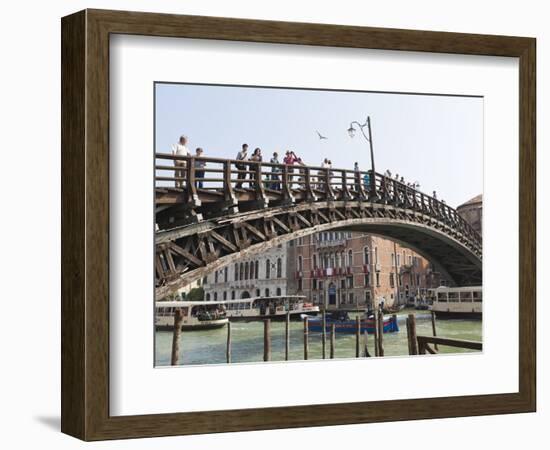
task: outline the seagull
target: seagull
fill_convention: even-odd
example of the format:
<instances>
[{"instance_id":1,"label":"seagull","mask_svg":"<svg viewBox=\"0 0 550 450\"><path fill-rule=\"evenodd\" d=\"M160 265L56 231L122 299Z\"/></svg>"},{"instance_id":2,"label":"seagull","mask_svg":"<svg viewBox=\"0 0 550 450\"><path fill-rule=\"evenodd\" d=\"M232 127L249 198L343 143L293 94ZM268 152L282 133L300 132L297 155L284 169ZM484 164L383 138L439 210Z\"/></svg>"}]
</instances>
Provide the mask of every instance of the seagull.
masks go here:
<instances>
[{"instance_id":1,"label":"seagull","mask_svg":"<svg viewBox=\"0 0 550 450\"><path fill-rule=\"evenodd\" d=\"M327 137L323 136L319 133L320 132L316 130L316 132L318 135L320 140L327 139L328 139Z\"/></svg>"}]
</instances>

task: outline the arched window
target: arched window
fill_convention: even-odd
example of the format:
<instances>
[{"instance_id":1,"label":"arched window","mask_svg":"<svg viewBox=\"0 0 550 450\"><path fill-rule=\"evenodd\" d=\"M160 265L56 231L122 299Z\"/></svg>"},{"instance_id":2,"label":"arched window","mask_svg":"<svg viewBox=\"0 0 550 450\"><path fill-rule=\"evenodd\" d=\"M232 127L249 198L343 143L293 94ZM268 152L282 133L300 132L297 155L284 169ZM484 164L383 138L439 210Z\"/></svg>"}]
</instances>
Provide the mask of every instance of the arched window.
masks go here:
<instances>
[{"instance_id":1,"label":"arched window","mask_svg":"<svg viewBox=\"0 0 550 450\"><path fill-rule=\"evenodd\" d=\"M336 267L339 268L341 267L341 260L340 253L336 253L335 264Z\"/></svg>"},{"instance_id":2,"label":"arched window","mask_svg":"<svg viewBox=\"0 0 550 450\"><path fill-rule=\"evenodd\" d=\"M261 293L260 289L256 289L256 297L260 297Z\"/></svg>"},{"instance_id":3,"label":"arched window","mask_svg":"<svg viewBox=\"0 0 550 450\"><path fill-rule=\"evenodd\" d=\"M210 301L211 298L210 293L207 293L206 296L206 301Z\"/></svg>"},{"instance_id":4,"label":"arched window","mask_svg":"<svg viewBox=\"0 0 550 450\"><path fill-rule=\"evenodd\" d=\"M348 255L348 263L349 267L352 267L353 265L353 251L351 250L349 250Z\"/></svg>"},{"instance_id":5,"label":"arched window","mask_svg":"<svg viewBox=\"0 0 550 450\"><path fill-rule=\"evenodd\" d=\"M231 299L234 300L236 295L234 290L232 291L231 292Z\"/></svg>"},{"instance_id":6,"label":"arched window","mask_svg":"<svg viewBox=\"0 0 550 450\"><path fill-rule=\"evenodd\" d=\"M282 276L282 260L283 259L279 258L277 260L277 278L281 278Z\"/></svg>"},{"instance_id":7,"label":"arched window","mask_svg":"<svg viewBox=\"0 0 550 450\"><path fill-rule=\"evenodd\" d=\"M268 297L270 296L270 292L269 288L266 288L265 291L265 296Z\"/></svg>"},{"instance_id":8,"label":"arched window","mask_svg":"<svg viewBox=\"0 0 550 450\"><path fill-rule=\"evenodd\" d=\"M255 278L258 279L259 275L259 262L257 259L255 262Z\"/></svg>"},{"instance_id":9,"label":"arched window","mask_svg":"<svg viewBox=\"0 0 550 450\"><path fill-rule=\"evenodd\" d=\"M224 282L228 283L228 268L227 265L224 269Z\"/></svg>"},{"instance_id":10,"label":"arched window","mask_svg":"<svg viewBox=\"0 0 550 450\"><path fill-rule=\"evenodd\" d=\"M214 292L214 301L217 301L218 299L218 297L217 292Z\"/></svg>"},{"instance_id":11,"label":"arched window","mask_svg":"<svg viewBox=\"0 0 550 450\"><path fill-rule=\"evenodd\" d=\"M318 267L317 254L313 254L313 269L317 269Z\"/></svg>"},{"instance_id":12,"label":"arched window","mask_svg":"<svg viewBox=\"0 0 550 450\"><path fill-rule=\"evenodd\" d=\"M245 262L245 280L248 280L249 276L249 262L247 262L249 261Z\"/></svg>"},{"instance_id":13,"label":"arched window","mask_svg":"<svg viewBox=\"0 0 550 450\"><path fill-rule=\"evenodd\" d=\"M223 299L224 301L227 300L227 293L225 290L223 293Z\"/></svg>"},{"instance_id":14,"label":"arched window","mask_svg":"<svg viewBox=\"0 0 550 450\"><path fill-rule=\"evenodd\" d=\"M239 280L243 280L244 272L244 264L241 262L239 265Z\"/></svg>"},{"instance_id":15,"label":"arched window","mask_svg":"<svg viewBox=\"0 0 550 450\"><path fill-rule=\"evenodd\" d=\"M370 263L370 256L369 249L370 248L366 247L364 249L364 263L365 265L369 265Z\"/></svg>"},{"instance_id":16,"label":"arched window","mask_svg":"<svg viewBox=\"0 0 550 450\"><path fill-rule=\"evenodd\" d=\"M330 256L330 267L333 268L335 267L335 257L334 253L331 253Z\"/></svg>"},{"instance_id":17,"label":"arched window","mask_svg":"<svg viewBox=\"0 0 550 450\"><path fill-rule=\"evenodd\" d=\"M281 288L277 288L276 290L276 294L277 296L281 296Z\"/></svg>"},{"instance_id":18,"label":"arched window","mask_svg":"<svg viewBox=\"0 0 550 450\"><path fill-rule=\"evenodd\" d=\"M297 267L298 265L298 271L302 271L303 269L303 259L302 255L299 255L298 258L298 262Z\"/></svg>"},{"instance_id":19,"label":"arched window","mask_svg":"<svg viewBox=\"0 0 550 450\"><path fill-rule=\"evenodd\" d=\"M234 281L238 281L239 277L239 265L236 263L235 262L234 269Z\"/></svg>"},{"instance_id":20,"label":"arched window","mask_svg":"<svg viewBox=\"0 0 550 450\"><path fill-rule=\"evenodd\" d=\"M265 278L268 279L270 278L271 266L270 260L268 258L266 261L266 274Z\"/></svg>"},{"instance_id":21,"label":"arched window","mask_svg":"<svg viewBox=\"0 0 550 450\"><path fill-rule=\"evenodd\" d=\"M215 281L215 283L218 283L218 273L219 273L217 269L215 272L215 277L214 275Z\"/></svg>"},{"instance_id":22,"label":"arched window","mask_svg":"<svg viewBox=\"0 0 550 450\"><path fill-rule=\"evenodd\" d=\"M254 261L251 261L250 264L250 278L251 280L254 279Z\"/></svg>"}]
</instances>

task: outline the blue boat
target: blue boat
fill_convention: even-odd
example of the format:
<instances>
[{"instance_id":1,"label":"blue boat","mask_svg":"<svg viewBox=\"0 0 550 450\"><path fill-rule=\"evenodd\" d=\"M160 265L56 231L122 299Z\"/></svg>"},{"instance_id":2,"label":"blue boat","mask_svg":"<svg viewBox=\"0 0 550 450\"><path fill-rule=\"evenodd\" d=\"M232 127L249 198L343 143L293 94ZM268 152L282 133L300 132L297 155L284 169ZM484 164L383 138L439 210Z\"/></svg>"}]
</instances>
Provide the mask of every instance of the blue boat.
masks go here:
<instances>
[{"instance_id":1,"label":"blue boat","mask_svg":"<svg viewBox=\"0 0 550 450\"><path fill-rule=\"evenodd\" d=\"M348 313L344 311L337 311L326 314L326 332L329 333L331 329L331 325L334 324L336 333L345 333L352 334L356 333L356 319L350 319ZM360 320L361 333L365 333L365 329L369 334L375 334L375 320L373 315L364 315ZM395 316L385 316L383 323L383 332L386 333L399 331L397 320ZM323 322L321 317L308 317L308 330L312 332L322 332L323 328Z\"/></svg>"}]
</instances>

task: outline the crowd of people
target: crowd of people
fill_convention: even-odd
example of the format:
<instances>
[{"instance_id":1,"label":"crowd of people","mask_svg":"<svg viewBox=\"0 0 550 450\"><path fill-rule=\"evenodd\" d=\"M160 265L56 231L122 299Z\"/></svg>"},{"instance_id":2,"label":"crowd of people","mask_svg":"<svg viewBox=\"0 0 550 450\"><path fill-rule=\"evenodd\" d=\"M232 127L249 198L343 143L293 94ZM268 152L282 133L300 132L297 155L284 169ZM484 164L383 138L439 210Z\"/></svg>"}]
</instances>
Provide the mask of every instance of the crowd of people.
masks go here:
<instances>
[{"instance_id":1,"label":"crowd of people","mask_svg":"<svg viewBox=\"0 0 550 450\"><path fill-rule=\"evenodd\" d=\"M274 190L281 190L281 180L282 164L289 166L288 172L292 189L296 185L300 188L304 183L304 176L305 171L300 168L306 166L303 160L293 150L287 150L283 159L280 162L278 152L273 152L272 156L269 161L271 172L263 182L266 188ZM248 187L253 188L262 176L261 167L257 163L263 162L262 150L257 146L250 156L248 152L249 146L245 142L236 156L237 181L235 185L235 189L242 189L244 183L248 183ZM332 171L332 161L325 157L321 164L321 168L316 175L309 178L314 189L326 190L327 180L330 184L334 175ZM206 162L200 157L204 157L204 150L199 146L195 151L195 156L199 158L194 160L196 187L200 189L204 188L204 181L206 169ZM187 160L174 160L175 170L174 178L176 187L183 188L186 176ZM188 146L188 136L181 136L177 144L172 145L172 154L176 156L191 156ZM363 189L370 190L370 177L369 172L361 174L358 162L354 162L355 185L363 184ZM412 182L406 181L404 177L396 173L395 177L390 170L385 170L384 178L397 181L401 184L416 190L420 189L420 184L416 181ZM432 198L437 199L437 193L434 189ZM294 176L297 170L298 177ZM255 164L247 164L251 161Z\"/></svg>"}]
</instances>

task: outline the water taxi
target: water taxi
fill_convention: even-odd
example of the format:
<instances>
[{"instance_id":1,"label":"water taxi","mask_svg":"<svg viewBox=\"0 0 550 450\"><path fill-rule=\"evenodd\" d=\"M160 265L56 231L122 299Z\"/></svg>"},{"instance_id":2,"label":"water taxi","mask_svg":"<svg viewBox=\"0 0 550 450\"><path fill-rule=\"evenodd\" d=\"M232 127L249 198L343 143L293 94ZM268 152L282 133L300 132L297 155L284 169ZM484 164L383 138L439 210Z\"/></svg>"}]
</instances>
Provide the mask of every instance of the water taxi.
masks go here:
<instances>
[{"instance_id":1,"label":"water taxi","mask_svg":"<svg viewBox=\"0 0 550 450\"><path fill-rule=\"evenodd\" d=\"M284 320L288 312L291 319L299 319L302 314L315 315L319 312L319 307L308 301L305 296L291 295L285 295L283 296L253 297L244 299L223 301L218 303L225 306L226 315L231 321L238 320L249 321L263 319Z\"/></svg>"},{"instance_id":2,"label":"water taxi","mask_svg":"<svg viewBox=\"0 0 550 450\"><path fill-rule=\"evenodd\" d=\"M346 311L326 312L326 332L329 333L331 329L331 325L334 324L336 333L356 333L357 328L355 318L350 318ZM373 314L364 314L360 319L361 334L365 332L365 330L370 334L375 334L375 320ZM399 331L399 329L396 316L384 316L383 325L383 332L386 333ZM316 317L314 318L308 319L308 330L314 332L322 332L323 328L322 317Z\"/></svg>"},{"instance_id":3,"label":"water taxi","mask_svg":"<svg viewBox=\"0 0 550 450\"><path fill-rule=\"evenodd\" d=\"M463 318L476 319L481 319L482 315L482 286L472 286L470 287L440 287L433 290L433 302L431 309L439 319Z\"/></svg>"},{"instance_id":4,"label":"water taxi","mask_svg":"<svg viewBox=\"0 0 550 450\"><path fill-rule=\"evenodd\" d=\"M177 307L182 310L183 318L182 330L201 330L219 328L223 327L228 323L225 308L222 304L204 301L191 302L187 301L160 301L155 303L155 328L158 330L173 330L174 326L174 314Z\"/></svg>"}]
</instances>

